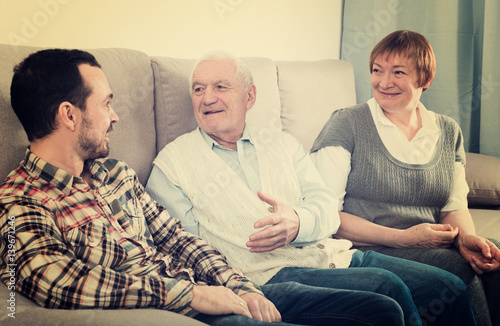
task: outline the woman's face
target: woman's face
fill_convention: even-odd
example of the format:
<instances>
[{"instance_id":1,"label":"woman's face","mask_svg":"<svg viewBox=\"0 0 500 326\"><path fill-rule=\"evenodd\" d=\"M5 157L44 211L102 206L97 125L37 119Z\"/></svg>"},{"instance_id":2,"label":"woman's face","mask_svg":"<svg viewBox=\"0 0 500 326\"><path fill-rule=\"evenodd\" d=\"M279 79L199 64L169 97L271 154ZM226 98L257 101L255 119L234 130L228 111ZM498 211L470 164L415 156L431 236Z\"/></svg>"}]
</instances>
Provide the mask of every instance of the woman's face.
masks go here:
<instances>
[{"instance_id":1,"label":"woman's face","mask_svg":"<svg viewBox=\"0 0 500 326\"><path fill-rule=\"evenodd\" d=\"M372 69L371 80L374 97L380 106L386 111L405 110L415 110L418 104L424 87L418 87L418 77L415 62L406 57L396 54L391 56L383 55L378 56L374 61Z\"/></svg>"}]
</instances>

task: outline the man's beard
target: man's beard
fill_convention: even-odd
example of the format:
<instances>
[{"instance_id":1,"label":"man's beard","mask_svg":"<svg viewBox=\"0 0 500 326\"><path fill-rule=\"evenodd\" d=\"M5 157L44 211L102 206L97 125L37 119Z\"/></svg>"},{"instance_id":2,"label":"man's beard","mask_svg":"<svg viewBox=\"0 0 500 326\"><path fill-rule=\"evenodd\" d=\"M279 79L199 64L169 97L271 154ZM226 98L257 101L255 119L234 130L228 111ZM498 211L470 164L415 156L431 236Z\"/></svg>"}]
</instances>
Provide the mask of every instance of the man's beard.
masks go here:
<instances>
[{"instance_id":1,"label":"man's beard","mask_svg":"<svg viewBox=\"0 0 500 326\"><path fill-rule=\"evenodd\" d=\"M92 160L100 158L104 158L108 156L110 151L109 147L104 143L104 139L98 140L91 137L91 133L89 131L92 125L90 121L84 115L82 122L82 129L79 135L78 140L79 145L85 154L85 160ZM112 125L109 126L108 132L112 131Z\"/></svg>"}]
</instances>

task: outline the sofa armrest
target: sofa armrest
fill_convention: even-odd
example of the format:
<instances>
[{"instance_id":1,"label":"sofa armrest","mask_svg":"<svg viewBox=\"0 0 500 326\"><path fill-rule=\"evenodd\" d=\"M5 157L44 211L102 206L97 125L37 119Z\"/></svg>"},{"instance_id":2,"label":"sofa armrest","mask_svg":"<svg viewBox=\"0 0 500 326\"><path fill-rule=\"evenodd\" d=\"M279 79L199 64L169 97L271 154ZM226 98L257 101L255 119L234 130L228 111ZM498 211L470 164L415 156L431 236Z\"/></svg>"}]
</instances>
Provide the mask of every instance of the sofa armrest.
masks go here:
<instances>
[{"instance_id":1,"label":"sofa armrest","mask_svg":"<svg viewBox=\"0 0 500 326\"><path fill-rule=\"evenodd\" d=\"M466 179L469 187L468 202L470 207L496 207L500 206L500 159L494 157L481 154L471 153L466 153Z\"/></svg>"}]
</instances>

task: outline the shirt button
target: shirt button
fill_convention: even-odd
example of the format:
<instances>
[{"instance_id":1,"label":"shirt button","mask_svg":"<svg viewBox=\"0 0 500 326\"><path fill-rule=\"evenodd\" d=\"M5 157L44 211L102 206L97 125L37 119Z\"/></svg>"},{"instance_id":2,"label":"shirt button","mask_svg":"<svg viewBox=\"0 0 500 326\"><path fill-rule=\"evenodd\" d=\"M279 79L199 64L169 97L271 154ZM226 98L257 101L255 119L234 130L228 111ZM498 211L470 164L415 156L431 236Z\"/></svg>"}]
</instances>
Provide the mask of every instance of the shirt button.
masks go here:
<instances>
[{"instance_id":1,"label":"shirt button","mask_svg":"<svg viewBox=\"0 0 500 326\"><path fill-rule=\"evenodd\" d=\"M330 263L329 266L329 268L334 269L336 267L334 263Z\"/></svg>"},{"instance_id":2,"label":"shirt button","mask_svg":"<svg viewBox=\"0 0 500 326\"><path fill-rule=\"evenodd\" d=\"M274 213L275 212L274 207L270 206L272 207L268 207L268 211L271 213Z\"/></svg>"},{"instance_id":3,"label":"shirt button","mask_svg":"<svg viewBox=\"0 0 500 326\"><path fill-rule=\"evenodd\" d=\"M317 244L317 246L319 249L323 249L326 247L324 245L320 243L321 244Z\"/></svg>"}]
</instances>

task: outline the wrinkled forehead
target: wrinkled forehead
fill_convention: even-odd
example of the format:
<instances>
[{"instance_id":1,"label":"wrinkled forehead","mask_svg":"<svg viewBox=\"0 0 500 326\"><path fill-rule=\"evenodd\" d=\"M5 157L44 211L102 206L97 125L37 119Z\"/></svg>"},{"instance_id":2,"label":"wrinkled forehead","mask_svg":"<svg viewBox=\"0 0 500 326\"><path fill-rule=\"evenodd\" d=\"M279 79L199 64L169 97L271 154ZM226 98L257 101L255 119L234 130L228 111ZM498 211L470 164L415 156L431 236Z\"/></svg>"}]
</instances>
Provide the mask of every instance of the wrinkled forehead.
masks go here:
<instances>
[{"instance_id":1,"label":"wrinkled forehead","mask_svg":"<svg viewBox=\"0 0 500 326\"><path fill-rule=\"evenodd\" d=\"M226 81L230 81L237 84L238 79L236 74L237 70L236 65L232 59L215 59L211 60L207 60L202 62L197 66L193 72L192 84L199 83L212 83L223 80Z\"/></svg>"}]
</instances>

